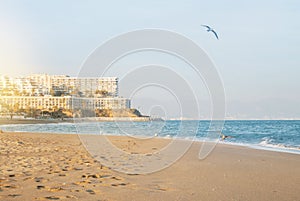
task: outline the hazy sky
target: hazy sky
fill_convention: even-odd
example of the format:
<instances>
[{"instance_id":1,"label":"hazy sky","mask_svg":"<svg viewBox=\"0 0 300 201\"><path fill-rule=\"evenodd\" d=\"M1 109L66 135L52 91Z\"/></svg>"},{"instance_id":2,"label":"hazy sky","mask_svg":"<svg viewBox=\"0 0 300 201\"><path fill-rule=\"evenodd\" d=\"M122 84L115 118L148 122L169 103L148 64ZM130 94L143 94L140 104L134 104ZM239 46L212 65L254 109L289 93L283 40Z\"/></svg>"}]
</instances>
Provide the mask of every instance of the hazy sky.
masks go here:
<instances>
[{"instance_id":1,"label":"hazy sky","mask_svg":"<svg viewBox=\"0 0 300 201\"><path fill-rule=\"evenodd\" d=\"M300 2L296 0L268 1L200 1L196 0L192 1L157 0L147 1L56 1L0 0L0 74L13 75L21 75L33 73L66 74L76 76L85 58L100 44L116 35L133 30L147 28L160 28L174 31L183 34L194 41L207 52L214 62L223 80L226 92L227 106L227 117L242 118L300 118L300 56ZM210 24L219 34L221 40L217 40L200 26L202 24Z\"/></svg>"}]
</instances>

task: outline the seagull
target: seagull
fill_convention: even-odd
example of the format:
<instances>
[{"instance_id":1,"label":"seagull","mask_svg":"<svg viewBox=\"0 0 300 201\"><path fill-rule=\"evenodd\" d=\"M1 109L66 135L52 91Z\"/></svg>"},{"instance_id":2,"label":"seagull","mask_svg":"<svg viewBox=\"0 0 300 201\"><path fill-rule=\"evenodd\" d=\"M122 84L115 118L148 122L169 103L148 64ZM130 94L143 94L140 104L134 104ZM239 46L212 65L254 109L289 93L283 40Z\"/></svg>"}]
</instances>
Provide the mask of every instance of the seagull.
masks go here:
<instances>
[{"instance_id":1,"label":"seagull","mask_svg":"<svg viewBox=\"0 0 300 201\"><path fill-rule=\"evenodd\" d=\"M216 34L215 30L213 30L210 26L206 25L200 25L207 28L207 32L213 32L216 38L219 40L217 33Z\"/></svg>"}]
</instances>

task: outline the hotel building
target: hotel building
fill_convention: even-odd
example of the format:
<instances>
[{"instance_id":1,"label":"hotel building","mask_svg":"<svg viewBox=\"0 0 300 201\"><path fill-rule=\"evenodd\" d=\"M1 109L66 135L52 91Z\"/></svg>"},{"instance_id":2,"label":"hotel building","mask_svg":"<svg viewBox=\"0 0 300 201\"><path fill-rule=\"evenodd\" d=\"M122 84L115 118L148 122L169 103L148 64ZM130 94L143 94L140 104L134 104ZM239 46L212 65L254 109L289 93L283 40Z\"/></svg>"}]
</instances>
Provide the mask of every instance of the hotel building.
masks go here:
<instances>
[{"instance_id":1,"label":"hotel building","mask_svg":"<svg viewBox=\"0 0 300 201\"><path fill-rule=\"evenodd\" d=\"M50 110L55 108L68 109L78 109L82 108L87 109L126 109L131 107L129 99L118 97L118 77L103 77L99 78L89 77L72 77L64 75L33 74L25 77L12 78L7 76L0 76L0 110L2 111L9 106L17 106L21 109L32 108Z\"/></svg>"},{"instance_id":2,"label":"hotel building","mask_svg":"<svg viewBox=\"0 0 300 201\"><path fill-rule=\"evenodd\" d=\"M58 97L47 95L49 96L0 96L0 110L4 109L3 106L8 105L13 106L17 105L19 109L23 109L30 108L50 110L55 108L60 109L58 108L67 109L86 109L90 110L95 109L126 109L131 107L129 99L116 97L110 98L92 98L72 97L70 96Z\"/></svg>"},{"instance_id":3,"label":"hotel building","mask_svg":"<svg viewBox=\"0 0 300 201\"><path fill-rule=\"evenodd\" d=\"M70 94L80 91L83 94L80 96L86 96L90 97L94 95L98 91L103 91L101 90L107 91L107 96L112 97L117 97L118 95L118 78L114 77L89 78L87 77L79 77L57 76L53 76L51 79L51 88L55 91L64 91Z\"/></svg>"},{"instance_id":4,"label":"hotel building","mask_svg":"<svg viewBox=\"0 0 300 201\"><path fill-rule=\"evenodd\" d=\"M80 96L91 97L95 95L97 91L107 91L106 97L118 97L118 77L102 77L98 78L94 77L72 77L65 75L55 75L39 74L35 74L24 77L13 78L6 76L0 76L0 90L3 94L1 95L15 95L14 93L22 94L26 94L30 96L49 95L53 95L58 93L66 95L79 95L78 92L80 92Z\"/></svg>"}]
</instances>

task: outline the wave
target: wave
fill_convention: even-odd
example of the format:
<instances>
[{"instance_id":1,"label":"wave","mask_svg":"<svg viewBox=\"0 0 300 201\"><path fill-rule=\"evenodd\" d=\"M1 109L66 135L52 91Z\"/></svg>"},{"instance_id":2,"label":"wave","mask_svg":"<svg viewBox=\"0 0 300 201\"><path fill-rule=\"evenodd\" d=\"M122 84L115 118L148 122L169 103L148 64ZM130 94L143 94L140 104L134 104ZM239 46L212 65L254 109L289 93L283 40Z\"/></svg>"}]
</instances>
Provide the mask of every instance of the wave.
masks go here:
<instances>
[{"instance_id":1,"label":"wave","mask_svg":"<svg viewBox=\"0 0 300 201\"><path fill-rule=\"evenodd\" d=\"M279 143L276 144L271 142L273 141L269 139L266 139L262 140L259 144L259 146L267 147L272 148L279 149L277 148L282 149L286 149L295 150L300 152L300 147L298 146L290 146L285 144Z\"/></svg>"},{"instance_id":2,"label":"wave","mask_svg":"<svg viewBox=\"0 0 300 201\"><path fill-rule=\"evenodd\" d=\"M263 139L260 143L256 144L240 142L221 141L221 139L218 143L222 144L226 144L234 146L240 146L247 147L255 149L271 151L282 152L287 153L300 154L300 147L296 146L290 146L278 143L278 144L271 143L269 142L273 140L266 139Z\"/></svg>"}]
</instances>

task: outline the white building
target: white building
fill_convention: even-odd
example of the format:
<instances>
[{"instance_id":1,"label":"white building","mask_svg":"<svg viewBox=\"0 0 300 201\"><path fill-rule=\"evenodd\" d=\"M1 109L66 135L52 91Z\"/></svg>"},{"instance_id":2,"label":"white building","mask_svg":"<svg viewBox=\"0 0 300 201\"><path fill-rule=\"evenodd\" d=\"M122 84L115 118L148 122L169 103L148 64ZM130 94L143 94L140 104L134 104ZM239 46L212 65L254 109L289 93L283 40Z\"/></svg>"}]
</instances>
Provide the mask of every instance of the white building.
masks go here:
<instances>
[{"instance_id":1,"label":"white building","mask_svg":"<svg viewBox=\"0 0 300 201\"><path fill-rule=\"evenodd\" d=\"M14 90L15 92L16 88L15 84L14 79L8 76L0 76L0 89L2 93L2 94L7 95L14 95Z\"/></svg>"},{"instance_id":2,"label":"white building","mask_svg":"<svg viewBox=\"0 0 300 201\"><path fill-rule=\"evenodd\" d=\"M53 96L47 95L49 96L0 96L0 111L5 110L7 106L13 107L17 107L20 109L24 109L31 108L43 110L62 109L77 109L75 110L86 109L90 110L99 109L128 109L131 107L129 99L116 97L112 98L85 98L66 96Z\"/></svg>"},{"instance_id":3,"label":"white building","mask_svg":"<svg viewBox=\"0 0 300 201\"><path fill-rule=\"evenodd\" d=\"M72 99L72 103L73 109L77 110L84 109L90 110L97 109L114 109L112 110L119 109L128 109L131 107L131 103L129 99L116 97L110 98L89 98L73 97Z\"/></svg>"},{"instance_id":4,"label":"white building","mask_svg":"<svg viewBox=\"0 0 300 201\"><path fill-rule=\"evenodd\" d=\"M98 78L94 77L80 77L58 76L52 76L51 81L51 88L55 91L64 91L71 94L73 93L73 95L79 95L75 92L81 92L82 96L91 97L95 96L96 92L99 91L103 91L101 90L107 91L107 96L112 97L117 97L118 95L118 78L116 77L102 77Z\"/></svg>"},{"instance_id":5,"label":"white building","mask_svg":"<svg viewBox=\"0 0 300 201\"><path fill-rule=\"evenodd\" d=\"M6 76L0 76L0 110L4 110L8 107L17 107L20 109L34 108L44 110L50 110L55 108L72 109L127 109L131 107L129 99L118 97L118 77L102 77L98 78L90 77L71 77L64 75L52 75L52 76L45 74L34 74L24 77L13 78ZM57 96L53 96L54 93ZM58 97L57 94L61 94Z\"/></svg>"},{"instance_id":6,"label":"white building","mask_svg":"<svg viewBox=\"0 0 300 201\"><path fill-rule=\"evenodd\" d=\"M23 78L23 82L30 82L31 86L31 95L48 95L50 94L51 86L51 78L53 77L47 74L33 74L28 76L27 76Z\"/></svg>"},{"instance_id":7,"label":"white building","mask_svg":"<svg viewBox=\"0 0 300 201\"><path fill-rule=\"evenodd\" d=\"M14 81L16 88L15 90L17 90L19 94L24 95L34 95L32 94L37 93L39 92L35 92L34 86L32 86L32 85L29 79L28 79L21 77L19 78L15 78Z\"/></svg>"},{"instance_id":8,"label":"white building","mask_svg":"<svg viewBox=\"0 0 300 201\"><path fill-rule=\"evenodd\" d=\"M6 76L0 76L0 89L2 95L7 95L26 94L32 96L55 95L61 96L61 94L85 97L100 97L101 93L98 92L105 92L106 97L118 97L118 77L72 77L64 75L33 74L25 77L14 78Z\"/></svg>"},{"instance_id":9,"label":"white building","mask_svg":"<svg viewBox=\"0 0 300 201\"><path fill-rule=\"evenodd\" d=\"M5 110L6 105L7 106L13 107L17 106L20 109L34 108L35 109L45 109L50 110L56 108L72 109L71 97L70 96L66 97L43 96L0 96L0 111Z\"/></svg>"}]
</instances>

